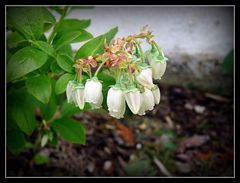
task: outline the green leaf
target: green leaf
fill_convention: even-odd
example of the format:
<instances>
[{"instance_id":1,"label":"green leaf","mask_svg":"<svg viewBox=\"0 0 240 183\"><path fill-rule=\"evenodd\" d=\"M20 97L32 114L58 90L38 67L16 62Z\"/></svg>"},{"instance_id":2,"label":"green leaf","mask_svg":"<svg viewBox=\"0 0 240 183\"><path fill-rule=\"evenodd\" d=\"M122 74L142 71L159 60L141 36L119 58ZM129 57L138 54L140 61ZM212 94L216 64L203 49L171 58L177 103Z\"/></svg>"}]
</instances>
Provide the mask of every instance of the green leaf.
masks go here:
<instances>
[{"instance_id":1,"label":"green leaf","mask_svg":"<svg viewBox=\"0 0 240 183\"><path fill-rule=\"evenodd\" d=\"M49 77L45 75L40 75L36 77L31 77L26 80L26 86L29 93L31 94L40 101L45 104L47 104L49 102L52 90L52 88L51 81Z\"/></svg>"},{"instance_id":2,"label":"green leaf","mask_svg":"<svg viewBox=\"0 0 240 183\"><path fill-rule=\"evenodd\" d=\"M12 53L7 50L7 63L9 61L12 55Z\"/></svg>"},{"instance_id":3,"label":"green leaf","mask_svg":"<svg viewBox=\"0 0 240 183\"><path fill-rule=\"evenodd\" d=\"M69 103L66 101L65 101L62 106L61 109L61 115L62 117L66 117L71 116L77 113L80 113L81 111L85 111L89 109L91 109L91 105L89 103L85 103L84 108L83 110L80 110L78 106L77 108L74 104Z\"/></svg>"},{"instance_id":4,"label":"green leaf","mask_svg":"<svg viewBox=\"0 0 240 183\"><path fill-rule=\"evenodd\" d=\"M102 36L99 36L93 39L86 43L78 50L76 54L75 59L76 60L80 58L85 58L85 59L89 57L87 56L94 56L99 53L100 55L100 50L103 45L104 41L104 36L100 35Z\"/></svg>"},{"instance_id":5,"label":"green leaf","mask_svg":"<svg viewBox=\"0 0 240 183\"><path fill-rule=\"evenodd\" d=\"M224 59L224 61L222 65L223 71L224 74L229 75L233 73L234 61L234 57L233 59L234 54L233 49L232 51L228 53L228 54Z\"/></svg>"},{"instance_id":6,"label":"green leaf","mask_svg":"<svg viewBox=\"0 0 240 183\"><path fill-rule=\"evenodd\" d=\"M49 8L54 10L61 15L62 14L64 13L64 7L54 6L52 6Z\"/></svg>"},{"instance_id":7,"label":"green leaf","mask_svg":"<svg viewBox=\"0 0 240 183\"><path fill-rule=\"evenodd\" d=\"M15 48L20 44L27 41L24 37L17 32L11 32L9 36L7 38L7 44L8 48Z\"/></svg>"},{"instance_id":8,"label":"green leaf","mask_svg":"<svg viewBox=\"0 0 240 183\"><path fill-rule=\"evenodd\" d=\"M62 119L60 119L53 122L52 125L53 129L59 133L64 139L70 142L77 144L85 144L86 142L86 134L85 129L81 124L80 122L70 119L64 118Z\"/></svg>"},{"instance_id":9,"label":"green leaf","mask_svg":"<svg viewBox=\"0 0 240 183\"><path fill-rule=\"evenodd\" d=\"M50 29L56 22L56 20L54 16L53 17L52 13L49 12L47 8L43 8L42 10L43 16L44 27L44 31L46 31Z\"/></svg>"},{"instance_id":10,"label":"green leaf","mask_svg":"<svg viewBox=\"0 0 240 183\"><path fill-rule=\"evenodd\" d=\"M45 64L40 68L39 69L39 70L32 72L30 73L34 73L34 72L36 73L32 76L35 76L40 73L41 74L48 74L50 70L50 67L53 62L56 62L53 57L48 57L48 58Z\"/></svg>"},{"instance_id":11,"label":"green leaf","mask_svg":"<svg viewBox=\"0 0 240 183\"><path fill-rule=\"evenodd\" d=\"M7 81L9 82L19 78L41 67L47 60L48 56L44 53L35 48L31 47L26 47L18 51L13 55L11 57L7 65Z\"/></svg>"},{"instance_id":12,"label":"green leaf","mask_svg":"<svg viewBox=\"0 0 240 183\"><path fill-rule=\"evenodd\" d=\"M22 89L17 89L19 90L14 90L10 92L8 92L7 101L7 110L8 114L10 117L10 119L13 119L17 124L20 129L28 135L31 135L33 131L37 128L38 124L35 118L34 111L34 98L29 95L26 91Z\"/></svg>"},{"instance_id":13,"label":"green leaf","mask_svg":"<svg viewBox=\"0 0 240 183\"><path fill-rule=\"evenodd\" d=\"M54 93L53 91L49 101L46 105L42 104L42 103L39 105L41 113L43 119L48 120L50 120L55 113L56 111L57 106L56 101L55 91Z\"/></svg>"},{"instance_id":14,"label":"green leaf","mask_svg":"<svg viewBox=\"0 0 240 183\"><path fill-rule=\"evenodd\" d=\"M26 39L39 39L43 32L44 23L43 18L43 12L41 7L8 7L7 10L7 26L15 29L23 34Z\"/></svg>"},{"instance_id":15,"label":"green leaf","mask_svg":"<svg viewBox=\"0 0 240 183\"><path fill-rule=\"evenodd\" d=\"M43 33L39 39L39 41L47 42L47 39L45 35Z\"/></svg>"},{"instance_id":16,"label":"green leaf","mask_svg":"<svg viewBox=\"0 0 240 183\"><path fill-rule=\"evenodd\" d=\"M49 146L56 147L58 143L57 144L58 140L59 140L55 131L53 132L54 131L49 131L48 133L48 137L49 139L47 145ZM52 135L53 136L50 136L50 132Z\"/></svg>"},{"instance_id":17,"label":"green leaf","mask_svg":"<svg viewBox=\"0 0 240 183\"><path fill-rule=\"evenodd\" d=\"M57 62L52 62L50 66L50 68L53 73L60 74L63 70L58 66Z\"/></svg>"},{"instance_id":18,"label":"green leaf","mask_svg":"<svg viewBox=\"0 0 240 183\"><path fill-rule=\"evenodd\" d=\"M55 48L57 49L55 50L57 50L63 46L68 45L72 43L75 43L87 40L92 38L93 36L91 34L84 30L78 31L66 32L68 33L64 34L58 39L53 43Z\"/></svg>"},{"instance_id":19,"label":"green leaf","mask_svg":"<svg viewBox=\"0 0 240 183\"><path fill-rule=\"evenodd\" d=\"M107 38L106 39L108 46L113 38L114 38L118 31L118 27L115 27L113 28L108 32L105 34L103 35Z\"/></svg>"},{"instance_id":20,"label":"green leaf","mask_svg":"<svg viewBox=\"0 0 240 183\"><path fill-rule=\"evenodd\" d=\"M66 19L62 21L59 25L58 30L57 32L61 32L61 34L66 33L64 32L75 31L80 29L84 29L86 28L90 25L91 21L90 19L83 20L75 19Z\"/></svg>"},{"instance_id":21,"label":"green leaf","mask_svg":"<svg viewBox=\"0 0 240 183\"><path fill-rule=\"evenodd\" d=\"M15 130L11 130L7 132L7 145L10 152L15 155L19 155L25 148L26 142L24 135L19 129L13 129Z\"/></svg>"},{"instance_id":22,"label":"green leaf","mask_svg":"<svg viewBox=\"0 0 240 183\"><path fill-rule=\"evenodd\" d=\"M105 34L92 39L86 43L78 50L76 54L75 59L76 60L80 58L85 58L85 59L89 56L93 56L93 57L97 54L102 54L104 51L104 39L106 38L108 45L110 42L116 34L118 30L117 26Z\"/></svg>"},{"instance_id":23,"label":"green leaf","mask_svg":"<svg viewBox=\"0 0 240 183\"><path fill-rule=\"evenodd\" d=\"M35 155L34 154L33 160L34 164L38 165L42 165L48 163L49 159L50 158L46 155L44 155L39 153Z\"/></svg>"},{"instance_id":24,"label":"green leaf","mask_svg":"<svg viewBox=\"0 0 240 183\"><path fill-rule=\"evenodd\" d=\"M56 54L55 50L51 45L46 42L42 41L37 41L32 43L34 44L34 45L42 51L50 56L54 58L56 58Z\"/></svg>"},{"instance_id":25,"label":"green leaf","mask_svg":"<svg viewBox=\"0 0 240 183\"><path fill-rule=\"evenodd\" d=\"M73 53L71 45L69 45L71 44L60 47L57 51L57 53L62 54L64 54L70 56L72 59L72 55Z\"/></svg>"},{"instance_id":26,"label":"green leaf","mask_svg":"<svg viewBox=\"0 0 240 183\"><path fill-rule=\"evenodd\" d=\"M61 68L67 72L72 73L74 73L74 71L73 67L74 61L67 55L58 55L57 58L57 63Z\"/></svg>"},{"instance_id":27,"label":"green leaf","mask_svg":"<svg viewBox=\"0 0 240 183\"><path fill-rule=\"evenodd\" d=\"M75 75L67 73L63 75L57 80L56 84L55 89L56 94L60 94L64 92L65 92L67 85L69 81L74 79L75 77Z\"/></svg>"}]
</instances>

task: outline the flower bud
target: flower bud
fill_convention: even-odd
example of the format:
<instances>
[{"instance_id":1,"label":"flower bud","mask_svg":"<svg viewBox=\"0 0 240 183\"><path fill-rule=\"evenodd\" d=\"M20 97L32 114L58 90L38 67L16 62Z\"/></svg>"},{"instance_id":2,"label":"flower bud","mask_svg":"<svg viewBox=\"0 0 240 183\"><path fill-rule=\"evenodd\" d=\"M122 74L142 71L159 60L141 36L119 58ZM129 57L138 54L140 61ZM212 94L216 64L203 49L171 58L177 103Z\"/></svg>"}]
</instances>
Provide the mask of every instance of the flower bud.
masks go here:
<instances>
[{"instance_id":1,"label":"flower bud","mask_svg":"<svg viewBox=\"0 0 240 183\"><path fill-rule=\"evenodd\" d=\"M102 102L102 83L96 78L91 78L93 79L88 79L85 85L84 97L85 101L86 102L87 102L94 105L95 106L101 106Z\"/></svg>"},{"instance_id":2,"label":"flower bud","mask_svg":"<svg viewBox=\"0 0 240 183\"><path fill-rule=\"evenodd\" d=\"M160 102L160 90L158 86L156 85L154 85L153 89L152 87L152 91L154 98L155 104L159 104Z\"/></svg>"},{"instance_id":3,"label":"flower bud","mask_svg":"<svg viewBox=\"0 0 240 183\"><path fill-rule=\"evenodd\" d=\"M132 112L133 114L137 114L141 106L141 96L140 91L136 88L131 88L133 89L126 90L125 93L125 98L128 105L128 106Z\"/></svg>"},{"instance_id":4,"label":"flower bud","mask_svg":"<svg viewBox=\"0 0 240 183\"><path fill-rule=\"evenodd\" d=\"M149 89L151 89L153 87L152 74L152 69L150 68L145 68L141 70L139 74L137 74L136 79L138 82L139 83L145 87Z\"/></svg>"},{"instance_id":5,"label":"flower bud","mask_svg":"<svg viewBox=\"0 0 240 183\"><path fill-rule=\"evenodd\" d=\"M116 118L119 119L124 117L124 115L126 107L125 99L123 91L118 87L114 86L110 88L107 95L107 104L109 112L111 116Z\"/></svg>"},{"instance_id":6,"label":"flower bud","mask_svg":"<svg viewBox=\"0 0 240 183\"><path fill-rule=\"evenodd\" d=\"M76 106L76 103L78 107L82 110L84 107L85 102L84 101L84 86L81 84L79 83L74 87L73 92L73 100Z\"/></svg>"}]
</instances>

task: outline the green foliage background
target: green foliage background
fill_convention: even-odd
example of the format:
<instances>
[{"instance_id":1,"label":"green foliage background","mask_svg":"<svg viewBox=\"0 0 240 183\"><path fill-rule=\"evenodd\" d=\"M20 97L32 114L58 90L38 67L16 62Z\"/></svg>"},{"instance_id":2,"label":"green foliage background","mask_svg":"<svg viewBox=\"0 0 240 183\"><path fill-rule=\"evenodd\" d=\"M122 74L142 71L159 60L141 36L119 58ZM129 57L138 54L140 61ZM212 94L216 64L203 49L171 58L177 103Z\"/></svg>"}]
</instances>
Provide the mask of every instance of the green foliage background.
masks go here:
<instances>
[{"instance_id":1,"label":"green foliage background","mask_svg":"<svg viewBox=\"0 0 240 183\"><path fill-rule=\"evenodd\" d=\"M81 11L81 7L77 8L65 7L7 7L7 30L9 33L7 39L7 71L6 75L7 81L7 142L8 150L13 154L17 155L29 149L38 146L55 145L59 136L68 141L78 144L86 144L86 129L80 122L72 119L73 114L81 112L79 108L67 103L65 99L65 92L68 81L75 79L75 72L72 66L77 58L85 58L103 53L104 39L106 38L108 45L118 31L116 27L103 34L93 38L93 35L86 30L91 24L91 19L68 19L67 16L71 11ZM109 85L113 84L114 79L102 72L98 78L104 82L103 91L105 97ZM37 153L33 158L33 162L37 164L44 164L49 159ZM71 43L78 43L83 41L87 41L75 54L71 47ZM53 16L52 11L56 11L60 16L59 21ZM49 37L45 36L45 32L53 28ZM90 107L87 103L82 111L90 109ZM89 77L84 75L85 80Z\"/></svg>"}]
</instances>

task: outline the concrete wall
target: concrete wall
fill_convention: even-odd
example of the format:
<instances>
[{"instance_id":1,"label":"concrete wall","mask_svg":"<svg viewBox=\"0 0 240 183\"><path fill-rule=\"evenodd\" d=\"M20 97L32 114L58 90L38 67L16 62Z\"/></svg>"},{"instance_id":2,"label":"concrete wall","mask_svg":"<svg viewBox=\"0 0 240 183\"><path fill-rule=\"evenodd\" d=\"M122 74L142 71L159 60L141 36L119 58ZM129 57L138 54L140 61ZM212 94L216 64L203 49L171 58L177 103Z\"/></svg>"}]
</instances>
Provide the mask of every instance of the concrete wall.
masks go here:
<instances>
[{"instance_id":1,"label":"concrete wall","mask_svg":"<svg viewBox=\"0 0 240 183\"><path fill-rule=\"evenodd\" d=\"M226 78L221 75L221 64L227 53L233 49L233 18L234 16L233 7L213 6L178 6L174 7L166 6L159 6L133 7L125 6L119 7L109 6L107 7L99 6L92 9L85 9L75 10L69 14L68 18L92 19L92 24L87 30L95 36L99 35L106 32L114 26L119 26L119 31L116 37L123 37L132 34L139 33L140 28L145 25L148 25L150 30L152 30L156 40L162 48L169 59L166 74L161 81L173 84L187 84L192 83L206 89L218 86L225 88L231 87L232 78ZM74 44L72 48L78 49L82 44ZM146 45L143 45L143 50L147 49Z\"/></svg>"}]
</instances>

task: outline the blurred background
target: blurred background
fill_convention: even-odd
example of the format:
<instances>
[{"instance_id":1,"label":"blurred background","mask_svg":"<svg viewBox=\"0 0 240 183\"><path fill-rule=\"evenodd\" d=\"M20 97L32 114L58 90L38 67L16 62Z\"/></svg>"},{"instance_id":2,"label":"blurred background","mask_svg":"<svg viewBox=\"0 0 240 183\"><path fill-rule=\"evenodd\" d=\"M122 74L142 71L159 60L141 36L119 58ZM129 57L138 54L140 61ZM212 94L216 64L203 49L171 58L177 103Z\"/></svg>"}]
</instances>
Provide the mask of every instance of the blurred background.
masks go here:
<instances>
[{"instance_id":1,"label":"blurred background","mask_svg":"<svg viewBox=\"0 0 240 183\"><path fill-rule=\"evenodd\" d=\"M11 156L8 160L8 175L73 176L233 176L234 170L234 111L233 86L234 64L234 6L148 6L144 7L124 6L117 7L111 6L98 6L89 9L80 9L69 14L67 18L91 19L91 24L87 29L95 37L108 31L113 27L118 26L119 31L115 37L122 37L139 33L143 26L148 25L148 29L153 32L154 38L169 59L166 72L161 81L154 81L159 85L161 92L161 102L153 111L149 111L145 117L133 116L118 120L112 118L104 111L89 111L78 114L73 117L79 120L87 126L87 142L86 146L70 144L63 140L60 141L57 148L46 147L40 151L49 157L49 161L37 165L30 161L30 154L24 154L17 158ZM73 49L77 50L84 42L80 44L72 44ZM147 45L143 45L143 51L148 49ZM53 12L57 19L58 14Z\"/></svg>"},{"instance_id":2,"label":"blurred background","mask_svg":"<svg viewBox=\"0 0 240 183\"><path fill-rule=\"evenodd\" d=\"M162 82L169 84L186 85L198 86L204 89L231 90L232 86L232 78L227 78L221 74L222 69L221 66L226 55L233 50L233 19L233 7L197 6L178 6L174 7L164 6L149 6L145 7L135 6L124 6L120 7L108 6L109 7L100 6L93 9L83 9L80 11L73 11L69 16L69 18L91 19L92 23L87 30L95 36L105 33L113 27L118 25L119 31L115 37L124 37L133 34L137 34L143 26L148 25L148 30L153 31L154 39L162 48L164 52L170 59L167 71L165 77ZM77 50L82 44L73 44L73 49ZM143 50L148 50L147 44L143 44Z\"/></svg>"}]
</instances>

